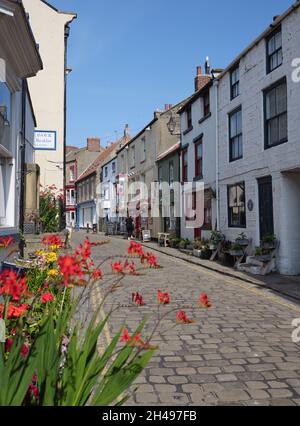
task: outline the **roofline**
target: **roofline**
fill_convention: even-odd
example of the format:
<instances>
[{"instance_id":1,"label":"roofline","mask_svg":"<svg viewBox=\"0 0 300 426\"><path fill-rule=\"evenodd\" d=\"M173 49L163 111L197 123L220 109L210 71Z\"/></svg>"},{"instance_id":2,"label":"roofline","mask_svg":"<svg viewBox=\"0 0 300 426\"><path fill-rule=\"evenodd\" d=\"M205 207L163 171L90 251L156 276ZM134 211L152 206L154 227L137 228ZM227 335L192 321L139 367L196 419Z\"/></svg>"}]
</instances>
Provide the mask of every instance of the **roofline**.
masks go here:
<instances>
[{"instance_id":1,"label":"roofline","mask_svg":"<svg viewBox=\"0 0 300 426\"><path fill-rule=\"evenodd\" d=\"M216 80L221 80L239 61L245 56L259 43L269 35L278 25L287 17L294 11L300 7L300 1L296 0L282 15L278 16L276 20L270 24L268 28L263 32L247 47L225 68L221 74L216 77Z\"/></svg>"},{"instance_id":2,"label":"roofline","mask_svg":"<svg viewBox=\"0 0 300 426\"><path fill-rule=\"evenodd\" d=\"M205 91L212 86L213 86L213 79L212 77L210 81L206 83L206 85L192 95L191 96L189 100L179 109L178 114L181 115L185 111L187 107L193 104Z\"/></svg>"},{"instance_id":3,"label":"roofline","mask_svg":"<svg viewBox=\"0 0 300 426\"><path fill-rule=\"evenodd\" d=\"M104 167L111 162L117 159L117 155L114 156L114 157L107 161L102 164L101 167L102 169Z\"/></svg>"},{"instance_id":4,"label":"roofline","mask_svg":"<svg viewBox=\"0 0 300 426\"><path fill-rule=\"evenodd\" d=\"M61 11L47 1L45 0L41 0L43 3L56 12L60 14L73 15L77 17L77 14L73 12Z\"/></svg>"}]
</instances>

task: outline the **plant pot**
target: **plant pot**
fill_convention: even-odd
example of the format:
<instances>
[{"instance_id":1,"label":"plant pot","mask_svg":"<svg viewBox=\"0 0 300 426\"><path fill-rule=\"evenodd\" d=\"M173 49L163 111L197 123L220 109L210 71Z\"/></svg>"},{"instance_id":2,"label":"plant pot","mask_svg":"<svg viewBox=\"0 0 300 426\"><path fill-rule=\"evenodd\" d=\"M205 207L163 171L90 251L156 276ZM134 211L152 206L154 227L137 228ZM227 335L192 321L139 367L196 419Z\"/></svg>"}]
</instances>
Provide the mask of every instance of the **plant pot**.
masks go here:
<instances>
[{"instance_id":1,"label":"plant pot","mask_svg":"<svg viewBox=\"0 0 300 426\"><path fill-rule=\"evenodd\" d=\"M262 243L262 248L265 250L272 250L276 248L276 242L272 242L274 243Z\"/></svg>"},{"instance_id":2,"label":"plant pot","mask_svg":"<svg viewBox=\"0 0 300 426\"><path fill-rule=\"evenodd\" d=\"M213 243L211 243L209 247L211 251L212 249L213 251L217 249L218 245L219 244Z\"/></svg>"},{"instance_id":3,"label":"plant pot","mask_svg":"<svg viewBox=\"0 0 300 426\"><path fill-rule=\"evenodd\" d=\"M238 240L238 244L243 247L244 247L248 246L250 241L248 239L244 239L242 240Z\"/></svg>"},{"instance_id":4,"label":"plant pot","mask_svg":"<svg viewBox=\"0 0 300 426\"><path fill-rule=\"evenodd\" d=\"M201 258L202 250L197 249L193 249L193 255L196 257Z\"/></svg>"},{"instance_id":5,"label":"plant pot","mask_svg":"<svg viewBox=\"0 0 300 426\"><path fill-rule=\"evenodd\" d=\"M242 250L231 250L230 253L230 255L236 257L243 256L243 254L244 254Z\"/></svg>"}]
</instances>

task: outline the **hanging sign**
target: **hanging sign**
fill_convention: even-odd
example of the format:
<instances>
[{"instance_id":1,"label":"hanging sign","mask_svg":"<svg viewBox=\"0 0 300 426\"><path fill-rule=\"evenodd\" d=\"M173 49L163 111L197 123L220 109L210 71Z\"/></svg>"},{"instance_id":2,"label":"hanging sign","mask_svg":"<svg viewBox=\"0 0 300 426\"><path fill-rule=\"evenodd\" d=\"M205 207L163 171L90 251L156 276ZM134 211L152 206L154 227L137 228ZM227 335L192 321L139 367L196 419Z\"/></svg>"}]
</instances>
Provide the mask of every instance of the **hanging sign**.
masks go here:
<instances>
[{"instance_id":1,"label":"hanging sign","mask_svg":"<svg viewBox=\"0 0 300 426\"><path fill-rule=\"evenodd\" d=\"M56 132L57 131L44 131L36 130L34 136L34 149L37 150L56 150L57 137Z\"/></svg>"}]
</instances>

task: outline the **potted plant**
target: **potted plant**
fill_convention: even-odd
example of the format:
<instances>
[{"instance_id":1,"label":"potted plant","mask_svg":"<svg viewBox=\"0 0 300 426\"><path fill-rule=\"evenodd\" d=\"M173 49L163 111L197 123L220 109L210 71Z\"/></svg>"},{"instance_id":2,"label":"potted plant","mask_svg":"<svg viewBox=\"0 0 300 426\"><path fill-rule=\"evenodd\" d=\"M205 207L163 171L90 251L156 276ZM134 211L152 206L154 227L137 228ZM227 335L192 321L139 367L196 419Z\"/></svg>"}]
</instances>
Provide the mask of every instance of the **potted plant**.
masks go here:
<instances>
[{"instance_id":1,"label":"potted plant","mask_svg":"<svg viewBox=\"0 0 300 426\"><path fill-rule=\"evenodd\" d=\"M219 244L223 237L222 233L219 231L216 230L211 232L210 245L209 249L210 248L212 250L216 250Z\"/></svg>"},{"instance_id":2,"label":"potted plant","mask_svg":"<svg viewBox=\"0 0 300 426\"><path fill-rule=\"evenodd\" d=\"M272 250L276 248L276 245L277 239L276 235L272 234L264 237L262 241L262 248L265 250Z\"/></svg>"},{"instance_id":3,"label":"potted plant","mask_svg":"<svg viewBox=\"0 0 300 426\"><path fill-rule=\"evenodd\" d=\"M239 234L236 240L236 241L241 247L245 247L249 245L249 239L246 234L242 232L243 233Z\"/></svg>"},{"instance_id":4,"label":"potted plant","mask_svg":"<svg viewBox=\"0 0 300 426\"><path fill-rule=\"evenodd\" d=\"M263 255L263 249L261 247L257 246L256 248L255 246L254 255L255 257L259 257Z\"/></svg>"},{"instance_id":5,"label":"potted plant","mask_svg":"<svg viewBox=\"0 0 300 426\"><path fill-rule=\"evenodd\" d=\"M205 243L205 244L202 249L201 252L200 258L203 260L209 260L211 257L212 252L209 247L208 243Z\"/></svg>"},{"instance_id":6,"label":"potted plant","mask_svg":"<svg viewBox=\"0 0 300 426\"><path fill-rule=\"evenodd\" d=\"M179 247L179 242L180 244L181 240L182 239L175 237L171 239L170 240L170 247L176 249Z\"/></svg>"},{"instance_id":7,"label":"potted plant","mask_svg":"<svg viewBox=\"0 0 300 426\"><path fill-rule=\"evenodd\" d=\"M195 257L199 257L200 259L204 243L203 242L201 239L198 239L194 241L193 250L193 254Z\"/></svg>"},{"instance_id":8,"label":"potted plant","mask_svg":"<svg viewBox=\"0 0 300 426\"><path fill-rule=\"evenodd\" d=\"M179 249L184 250L186 250L187 246L189 242L188 240L184 240L184 239L180 241L179 244Z\"/></svg>"},{"instance_id":9,"label":"potted plant","mask_svg":"<svg viewBox=\"0 0 300 426\"><path fill-rule=\"evenodd\" d=\"M236 242L232 247L232 249L230 251L231 256L237 257L239 256L243 256L244 253L242 248L240 244Z\"/></svg>"}]
</instances>

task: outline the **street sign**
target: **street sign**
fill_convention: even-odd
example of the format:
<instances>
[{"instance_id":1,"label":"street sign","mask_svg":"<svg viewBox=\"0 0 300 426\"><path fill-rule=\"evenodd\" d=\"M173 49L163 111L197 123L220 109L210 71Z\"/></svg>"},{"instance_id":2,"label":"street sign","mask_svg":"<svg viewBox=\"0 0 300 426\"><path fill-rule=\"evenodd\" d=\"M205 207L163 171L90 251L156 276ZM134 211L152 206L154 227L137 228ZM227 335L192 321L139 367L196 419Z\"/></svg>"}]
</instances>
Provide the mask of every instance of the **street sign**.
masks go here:
<instances>
[{"instance_id":1,"label":"street sign","mask_svg":"<svg viewBox=\"0 0 300 426\"><path fill-rule=\"evenodd\" d=\"M56 150L57 138L56 131L44 131L36 130L34 136L34 149L37 150Z\"/></svg>"}]
</instances>

